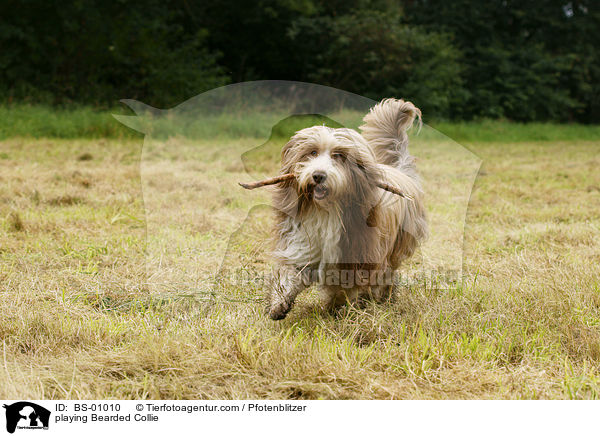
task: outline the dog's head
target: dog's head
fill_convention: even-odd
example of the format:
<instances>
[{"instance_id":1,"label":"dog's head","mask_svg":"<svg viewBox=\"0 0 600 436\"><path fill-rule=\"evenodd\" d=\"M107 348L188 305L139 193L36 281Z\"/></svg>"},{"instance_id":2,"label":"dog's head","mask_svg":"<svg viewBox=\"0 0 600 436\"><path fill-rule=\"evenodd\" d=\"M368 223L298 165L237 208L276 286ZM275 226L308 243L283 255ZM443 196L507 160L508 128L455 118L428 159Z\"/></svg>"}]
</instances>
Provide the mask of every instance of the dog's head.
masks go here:
<instances>
[{"instance_id":1,"label":"dog's head","mask_svg":"<svg viewBox=\"0 0 600 436\"><path fill-rule=\"evenodd\" d=\"M325 208L329 207L334 204L355 200L364 199L375 189L375 182L378 178L375 156L370 146L360 134L353 130L342 128L335 129L323 126L315 126L298 131L285 146L282 151L282 163L281 174L295 174L295 179L291 183L299 197Z\"/></svg>"}]
</instances>

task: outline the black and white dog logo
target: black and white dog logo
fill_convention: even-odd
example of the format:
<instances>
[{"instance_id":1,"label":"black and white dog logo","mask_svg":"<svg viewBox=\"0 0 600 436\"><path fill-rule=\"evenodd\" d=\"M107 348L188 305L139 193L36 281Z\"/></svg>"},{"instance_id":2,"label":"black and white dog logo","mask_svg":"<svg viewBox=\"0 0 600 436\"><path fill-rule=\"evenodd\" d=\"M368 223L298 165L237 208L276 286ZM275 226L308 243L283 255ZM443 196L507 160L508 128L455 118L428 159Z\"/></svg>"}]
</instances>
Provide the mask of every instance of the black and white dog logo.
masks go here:
<instances>
[{"instance_id":1,"label":"black and white dog logo","mask_svg":"<svg viewBox=\"0 0 600 436\"><path fill-rule=\"evenodd\" d=\"M6 410L6 428L9 433L14 433L16 429L48 429L49 421L51 412L48 410L34 403L22 401L23 402L17 402L10 405L2 405Z\"/></svg>"}]
</instances>

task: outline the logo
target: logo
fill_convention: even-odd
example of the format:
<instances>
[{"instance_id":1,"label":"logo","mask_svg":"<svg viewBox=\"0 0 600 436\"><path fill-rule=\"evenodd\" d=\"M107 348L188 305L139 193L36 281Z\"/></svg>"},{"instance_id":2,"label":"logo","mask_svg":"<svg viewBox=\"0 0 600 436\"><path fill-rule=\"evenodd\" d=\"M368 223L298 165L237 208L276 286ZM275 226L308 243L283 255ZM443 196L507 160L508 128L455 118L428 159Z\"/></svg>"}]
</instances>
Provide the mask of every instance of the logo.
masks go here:
<instances>
[{"instance_id":1,"label":"logo","mask_svg":"<svg viewBox=\"0 0 600 436\"><path fill-rule=\"evenodd\" d=\"M161 110L133 100L122 100L136 115L114 115L118 121L146 135L140 162L141 182L146 222L146 264L153 289L169 293L186 288L185 295L204 292L228 302L231 296L223 295L223 289L245 287L248 292L235 301L254 302L265 286L262 278L269 276L265 225L272 217L273 209L266 194L244 194L236 182L259 181L274 175L281 166L281 150L295 132L310 126L346 127L358 133L363 118L377 102L373 100L333 88L314 84L285 81L255 81L228 85L202 93L168 110ZM419 172L427 189L427 212L431 226L431 234L418 251L417 256L403 269L402 278L413 283L425 283L438 289L453 289L462 278L466 215L473 185L481 164L481 159L440 132L425 125L421 133L410 136L410 153L419 159ZM239 220L227 224L233 230L223 256L198 263L198 253L215 251L210 238L181 238L183 227L198 235L214 225L211 220L198 219L203 214L209 216L217 210L229 213L230 208L239 210L234 214ZM241 155L222 170L232 176L214 180L215 158L235 151ZM333 278L334 282L350 287L356 286L357 274ZM204 196L213 188L224 197L221 203L207 203ZM354 264L356 259L351 251L343 251L338 262ZM255 260L245 266L246 256ZM240 273L249 279L239 282Z\"/></svg>"},{"instance_id":2,"label":"logo","mask_svg":"<svg viewBox=\"0 0 600 436\"><path fill-rule=\"evenodd\" d=\"M6 410L6 428L9 433L14 433L16 429L48 429L49 421L51 412L48 410L34 403L22 401L23 402L17 402L10 405L2 405Z\"/></svg>"}]
</instances>

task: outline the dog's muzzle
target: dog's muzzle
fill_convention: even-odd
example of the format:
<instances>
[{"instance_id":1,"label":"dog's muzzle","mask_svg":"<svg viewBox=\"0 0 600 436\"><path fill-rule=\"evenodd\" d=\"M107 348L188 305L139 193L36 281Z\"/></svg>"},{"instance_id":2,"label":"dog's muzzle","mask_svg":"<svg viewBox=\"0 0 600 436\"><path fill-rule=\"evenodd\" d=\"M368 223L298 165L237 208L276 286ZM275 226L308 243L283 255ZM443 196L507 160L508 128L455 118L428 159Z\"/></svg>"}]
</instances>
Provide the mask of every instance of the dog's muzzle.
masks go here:
<instances>
[{"instance_id":1,"label":"dog's muzzle","mask_svg":"<svg viewBox=\"0 0 600 436\"><path fill-rule=\"evenodd\" d=\"M327 178L326 172L320 171L316 171L312 174L312 178L315 183L313 190L313 198L316 200L321 200L325 198L330 193L324 183Z\"/></svg>"},{"instance_id":2,"label":"dog's muzzle","mask_svg":"<svg viewBox=\"0 0 600 436\"><path fill-rule=\"evenodd\" d=\"M316 185L313 189L313 198L316 200L322 200L327 197L329 193L328 188L323 185Z\"/></svg>"}]
</instances>

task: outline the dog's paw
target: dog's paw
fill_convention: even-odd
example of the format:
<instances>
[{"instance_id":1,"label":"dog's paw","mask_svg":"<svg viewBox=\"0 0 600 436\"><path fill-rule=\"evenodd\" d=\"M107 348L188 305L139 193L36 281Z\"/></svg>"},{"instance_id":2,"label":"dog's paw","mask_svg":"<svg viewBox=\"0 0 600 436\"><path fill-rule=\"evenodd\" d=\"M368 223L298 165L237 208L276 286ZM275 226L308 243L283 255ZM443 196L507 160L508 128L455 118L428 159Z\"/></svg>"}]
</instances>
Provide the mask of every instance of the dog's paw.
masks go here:
<instances>
[{"instance_id":1,"label":"dog's paw","mask_svg":"<svg viewBox=\"0 0 600 436\"><path fill-rule=\"evenodd\" d=\"M284 301L280 301L271 305L268 311L269 317L273 320L280 320L284 319L291 308L290 304Z\"/></svg>"}]
</instances>

